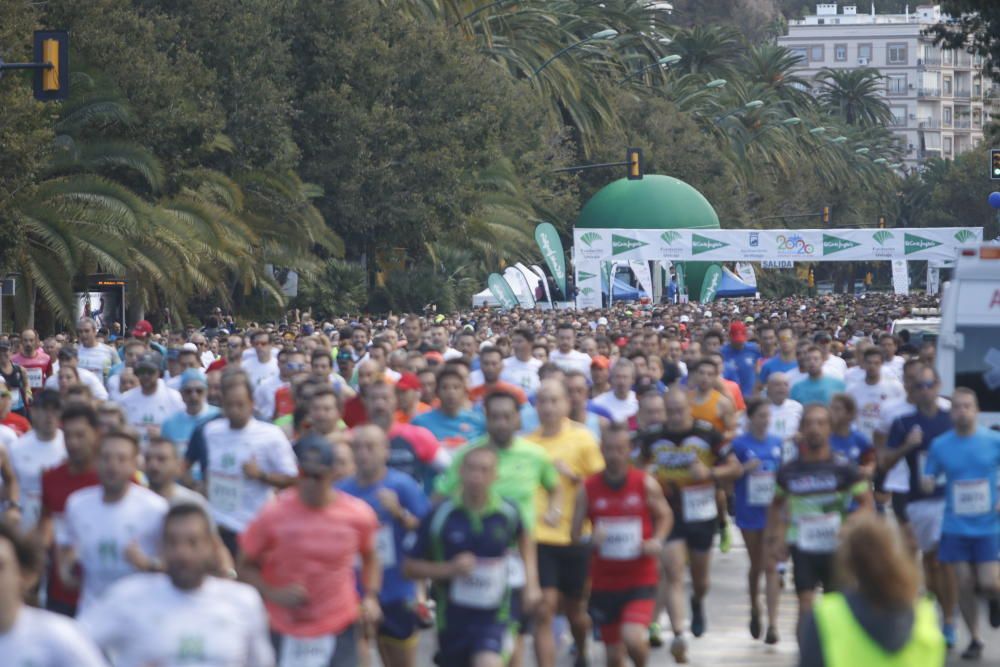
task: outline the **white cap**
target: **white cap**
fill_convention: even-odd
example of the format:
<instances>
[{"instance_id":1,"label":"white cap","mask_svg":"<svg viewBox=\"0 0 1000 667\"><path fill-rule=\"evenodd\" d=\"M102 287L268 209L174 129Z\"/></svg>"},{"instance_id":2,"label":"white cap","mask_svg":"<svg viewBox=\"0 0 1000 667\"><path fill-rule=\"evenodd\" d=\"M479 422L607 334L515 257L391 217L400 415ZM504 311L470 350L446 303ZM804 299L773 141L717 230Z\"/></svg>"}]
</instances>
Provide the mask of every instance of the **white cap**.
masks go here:
<instances>
[{"instance_id":1,"label":"white cap","mask_svg":"<svg viewBox=\"0 0 1000 667\"><path fill-rule=\"evenodd\" d=\"M603 317L598 318L597 323L599 325L606 325L608 324L608 320L607 318L602 316Z\"/></svg>"},{"instance_id":2,"label":"white cap","mask_svg":"<svg viewBox=\"0 0 1000 667\"><path fill-rule=\"evenodd\" d=\"M704 317L709 318L710 318L713 316L711 311L706 310L705 312L704 310Z\"/></svg>"},{"instance_id":3,"label":"white cap","mask_svg":"<svg viewBox=\"0 0 1000 667\"><path fill-rule=\"evenodd\" d=\"M688 315L681 315L679 319L680 324L681 323L687 323L691 320L690 319Z\"/></svg>"},{"instance_id":4,"label":"white cap","mask_svg":"<svg viewBox=\"0 0 1000 667\"><path fill-rule=\"evenodd\" d=\"M182 344L180 349L183 351L198 352L198 348L196 344L189 342Z\"/></svg>"}]
</instances>

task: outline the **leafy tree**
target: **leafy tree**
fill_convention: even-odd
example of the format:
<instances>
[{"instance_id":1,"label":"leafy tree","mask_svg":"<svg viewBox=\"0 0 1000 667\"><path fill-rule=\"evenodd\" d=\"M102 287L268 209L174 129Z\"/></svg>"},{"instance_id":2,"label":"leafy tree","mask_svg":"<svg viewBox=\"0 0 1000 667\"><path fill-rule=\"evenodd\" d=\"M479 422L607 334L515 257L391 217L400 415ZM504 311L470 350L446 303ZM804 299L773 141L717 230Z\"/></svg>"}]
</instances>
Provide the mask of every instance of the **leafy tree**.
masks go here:
<instances>
[{"instance_id":1,"label":"leafy tree","mask_svg":"<svg viewBox=\"0 0 1000 667\"><path fill-rule=\"evenodd\" d=\"M1000 81L1000 4L992 0L944 0L940 3L942 11L953 17L951 21L932 26L928 32L935 37L935 43L947 48L958 49L970 48L973 52L987 57L987 62L995 79Z\"/></svg>"}]
</instances>

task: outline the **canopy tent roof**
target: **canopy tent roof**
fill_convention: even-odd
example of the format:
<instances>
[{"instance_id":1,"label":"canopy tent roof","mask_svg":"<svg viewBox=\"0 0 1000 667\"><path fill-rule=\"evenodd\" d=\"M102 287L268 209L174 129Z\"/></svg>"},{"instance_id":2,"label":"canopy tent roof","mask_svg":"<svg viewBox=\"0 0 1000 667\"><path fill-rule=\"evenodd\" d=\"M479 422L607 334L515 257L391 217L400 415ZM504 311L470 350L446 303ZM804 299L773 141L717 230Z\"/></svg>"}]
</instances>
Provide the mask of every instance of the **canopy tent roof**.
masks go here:
<instances>
[{"instance_id":1,"label":"canopy tent roof","mask_svg":"<svg viewBox=\"0 0 1000 667\"><path fill-rule=\"evenodd\" d=\"M723 273L716 294L716 298L752 297L756 295L757 288L743 281L736 273L723 266Z\"/></svg>"},{"instance_id":2,"label":"canopy tent roof","mask_svg":"<svg viewBox=\"0 0 1000 667\"><path fill-rule=\"evenodd\" d=\"M596 193L583 208L576 222L576 227L592 229L717 229L721 226L716 212L707 199L697 190L681 180L666 175L647 175L641 180L621 179L606 186Z\"/></svg>"}]
</instances>

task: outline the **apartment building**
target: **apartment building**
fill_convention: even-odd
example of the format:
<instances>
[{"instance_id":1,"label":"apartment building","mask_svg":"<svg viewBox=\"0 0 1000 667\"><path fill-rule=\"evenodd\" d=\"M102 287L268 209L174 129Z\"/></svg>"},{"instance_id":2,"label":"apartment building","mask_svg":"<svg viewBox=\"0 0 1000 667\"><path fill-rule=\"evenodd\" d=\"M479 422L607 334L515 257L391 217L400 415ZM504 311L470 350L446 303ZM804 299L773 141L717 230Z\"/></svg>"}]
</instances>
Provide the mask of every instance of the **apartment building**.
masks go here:
<instances>
[{"instance_id":1,"label":"apartment building","mask_svg":"<svg viewBox=\"0 0 1000 667\"><path fill-rule=\"evenodd\" d=\"M816 5L816 14L789 23L788 34L778 42L804 58L798 73L808 78L825 68L876 68L885 76L883 93L892 112L891 129L903 139L906 167L916 167L930 157L951 158L978 145L983 140L983 129L990 121L991 113L1000 113L995 106L1000 99L1000 91L984 70L982 57L962 51L944 50L934 45L931 37L923 34L928 27L947 19L938 6L922 5L903 14L858 13L857 6L829 3Z\"/></svg>"}]
</instances>

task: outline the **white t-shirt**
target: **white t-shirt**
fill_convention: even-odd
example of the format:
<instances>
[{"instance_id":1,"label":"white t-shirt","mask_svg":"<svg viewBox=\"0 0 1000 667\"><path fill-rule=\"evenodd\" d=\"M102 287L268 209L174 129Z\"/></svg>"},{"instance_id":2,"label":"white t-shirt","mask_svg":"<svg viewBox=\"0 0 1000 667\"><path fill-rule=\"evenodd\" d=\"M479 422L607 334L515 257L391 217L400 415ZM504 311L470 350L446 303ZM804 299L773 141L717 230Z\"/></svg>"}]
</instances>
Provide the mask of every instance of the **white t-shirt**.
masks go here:
<instances>
[{"instance_id":1,"label":"white t-shirt","mask_svg":"<svg viewBox=\"0 0 1000 667\"><path fill-rule=\"evenodd\" d=\"M137 572L125 557L126 548L134 541L146 557L158 556L159 552L163 519L168 509L167 501L149 489L131 483L125 495L116 503L106 503L103 498L103 486L94 486L78 490L68 497L63 521L56 524L56 542L61 547L73 547L83 572L80 603L81 612L107 590L112 584L126 576Z\"/></svg>"},{"instance_id":2,"label":"white t-shirt","mask_svg":"<svg viewBox=\"0 0 1000 667\"><path fill-rule=\"evenodd\" d=\"M201 354L200 359L203 369L206 368L216 361L216 357L211 351L207 350Z\"/></svg>"},{"instance_id":3,"label":"white t-shirt","mask_svg":"<svg viewBox=\"0 0 1000 667\"><path fill-rule=\"evenodd\" d=\"M208 497L213 517L220 526L235 532L242 532L263 506L273 495L274 489L260 481L248 479L243 472L243 464L253 458L262 472L295 476L298 470L296 460L291 444L280 428L272 424L253 419L241 430L232 429L227 418L209 421L204 427L204 437L208 459L208 467L205 473L208 485Z\"/></svg>"},{"instance_id":4,"label":"white t-shirt","mask_svg":"<svg viewBox=\"0 0 1000 667\"><path fill-rule=\"evenodd\" d=\"M538 372L543 363L533 357L526 361L522 361L513 356L504 360L500 377L501 380L519 387L529 396L533 396L539 388L540 380Z\"/></svg>"},{"instance_id":5,"label":"white t-shirt","mask_svg":"<svg viewBox=\"0 0 1000 667\"><path fill-rule=\"evenodd\" d=\"M275 412L276 393L281 386L286 386L289 384L280 379L280 375L269 376L258 385L254 391L253 400L256 414L260 418L267 421L271 421Z\"/></svg>"},{"instance_id":6,"label":"white t-shirt","mask_svg":"<svg viewBox=\"0 0 1000 667\"><path fill-rule=\"evenodd\" d=\"M883 378L876 384L870 385L862 378L860 382L852 383L847 386L847 392L856 400L858 411L855 426L869 441L873 441L873 436L881 421L881 413L884 408L905 398L905 390L899 382L893 379Z\"/></svg>"},{"instance_id":7,"label":"white t-shirt","mask_svg":"<svg viewBox=\"0 0 1000 667\"><path fill-rule=\"evenodd\" d=\"M468 389L474 389L484 384L485 384L485 379L483 374L481 370L475 370L470 372L468 383Z\"/></svg>"},{"instance_id":8,"label":"white t-shirt","mask_svg":"<svg viewBox=\"0 0 1000 667\"><path fill-rule=\"evenodd\" d=\"M58 430L53 439L48 441L40 440L36 431L32 430L20 437L9 449L11 463L20 488L20 501L22 506L20 528L22 532L30 531L37 525L41 511L41 475L46 470L58 466L66 459L66 453L62 431Z\"/></svg>"},{"instance_id":9,"label":"white t-shirt","mask_svg":"<svg viewBox=\"0 0 1000 667\"><path fill-rule=\"evenodd\" d=\"M462 353L456 349L451 347L447 347L442 353L443 361L448 361L462 357Z\"/></svg>"},{"instance_id":10,"label":"white t-shirt","mask_svg":"<svg viewBox=\"0 0 1000 667\"><path fill-rule=\"evenodd\" d=\"M13 626L5 633L0 633L0 659L3 665L14 667L106 667L106 663L97 648L72 619L62 615L24 605L19 610Z\"/></svg>"},{"instance_id":11,"label":"white t-shirt","mask_svg":"<svg viewBox=\"0 0 1000 667\"><path fill-rule=\"evenodd\" d=\"M81 344L77 346L78 362L78 368L89 370L96 375L102 380L107 377L112 366L116 365L120 360L114 349L104 344L99 343L92 347L86 347Z\"/></svg>"},{"instance_id":12,"label":"white t-shirt","mask_svg":"<svg viewBox=\"0 0 1000 667\"><path fill-rule=\"evenodd\" d=\"M81 383L89 388L93 397L97 400L102 401L108 400L109 394L101 378L96 374L84 368L77 366L77 373ZM44 384L45 389L59 390L58 376L58 372L54 370L52 375L47 378ZM108 381L110 386L111 381L114 380L116 390L118 385L117 383L120 379L120 373L110 377Z\"/></svg>"},{"instance_id":13,"label":"white t-shirt","mask_svg":"<svg viewBox=\"0 0 1000 667\"><path fill-rule=\"evenodd\" d=\"M220 667L271 667L275 659L269 637L267 614L258 591L247 584L208 576L197 589L187 591L176 588L165 573L141 573L124 578L111 587L104 596L79 617L83 631L103 650L115 656L115 667L144 667L151 665L170 667L185 665Z\"/></svg>"},{"instance_id":14,"label":"white t-shirt","mask_svg":"<svg viewBox=\"0 0 1000 667\"><path fill-rule=\"evenodd\" d=\"M823 369L822 374L827 377L831 377L836 379L843 380L847 371L847 365L845 360L838 356L831 354L826 360L823 365Z\"/></svg>"},{"instance_id":15,"label":"white t-shirt","mask_svg":"<svg viewBox=\"0 0 1000 667\"><path fill-rule=\"evenodd\" d=\"M591 366L592 360L590 356L578 350L572 350L565 354L557 349L551 352L548 359L564 370L578 370L584 373L587 378L591 379Z\"/></svg>"},{"instance_id":16,"label":"white t-shirt","mask_svg":"<svg viewBox=\"0 0 1000 667\"><path fill-rule=\"evenodd\" d=\"M883 367L883 372L896 379L901 381L903 374L903 368L906 360L902 357L897 355L893 357L893 359L885 363Z\"/></svg>"},{"instance_id":17,"label":"white t-shirt","mask_svg":"<svg viewBox=\"0 0 1000 667\"><path fill-rule=\"evenodd\" d=\"M247 373L252 387L256 390L262 383L270 378L279 376L280 373L276 357L272 356L268 362L260 362L255 354L243 358L241 366L242 370Z\"/></svg>"},{"instance_id":18,"label":"white t-shirt","mask_svg":"<svg viewBox=\"0 0 1000 667\"><path fill-rule=\"evenodd\" d=\"M777 436L782 440L783 452L783 461L787 462L798 457L793 438L798 430L803 410L803 406L798 402L787 398L780 406L770 402L770 421L768 429L769 434Z\"/></svg>"},{"instance_id":19,"label":"white t-shirt","mask_svg":"<svg viewBox=\"0 0 1000 667\"><path fill-rule=\"evenodd\" d=\"M137 429L141 437L141 443L144 450L148 443L151 428L159 429L167 418L178 412L187 409L179 392L168 387L161 378L157 384L156 391L150 395L143 394L141 387L135 387L125 392L117 402L122 408L130 425Z\"/></svg>"},{"instance_id":20,"label":"white t-shirt","mask_svg":"<svg viewBox=\"0 0 1000 667\"><path fill-rule=\"evenodd\" d=\"M612 389L599 395L592 400L594 404L607 410L612 416L615 422L626 424L630 418L638 412L638 401L634 391L630 391L628 395L625 399L619 399L614 393Z\"/></svg>"}]
</instances>

